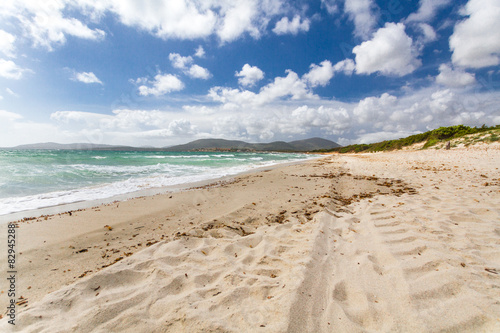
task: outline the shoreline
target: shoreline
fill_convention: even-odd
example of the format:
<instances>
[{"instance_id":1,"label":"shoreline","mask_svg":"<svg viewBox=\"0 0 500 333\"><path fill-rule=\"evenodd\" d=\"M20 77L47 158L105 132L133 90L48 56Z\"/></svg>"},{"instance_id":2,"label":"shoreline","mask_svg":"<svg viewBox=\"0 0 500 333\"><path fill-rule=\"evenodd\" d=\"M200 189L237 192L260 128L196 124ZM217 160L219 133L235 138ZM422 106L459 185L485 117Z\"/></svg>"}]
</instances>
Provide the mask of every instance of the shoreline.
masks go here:
<instances>
[{"instance_id":1,"label":"shoreline","mask_svg":"<svg viewBox=\"0 0 500 333\"><path fill-rule=\"evenodd\" d=\"M24 286L19 293L31 302L39 299L47 293L56 290L62 286L98 271L134 253L163 240L172 240L178 232L182 233L202 223L200 219L206 223L212 220L217 220L222 215L231 213L237 207L246 211L250 199L242 192L249 186L245 183L259 181L263 186L254 186L252 203L259 203L263 188L267 188L272 198L276 199L272 183L279 180L283 171L293 168L309 170L311 164L318 163L324 156L315 159L283 163L246 171L239 174L204 182L191 183L189 187L172 192L141 196L122 201L113 201L109 203L73 210L69 213L66 206L60 206L61 212L49 215L40 214L36 218L14 221L18 226L18 239L20 271L29 272L29 276L21 276L20 284ZM278 208L268 206L259 218L272 213L279 215ZM0 225L0 235L6 235L7 222ZM297 197L302 197L299 188L294 188ZM219 198L228 198L221 202ZM1 257L3 266L5 258ZM43 285L36 282L43 281Z\"/></svg>"},{"instance_id":2,"label":"shoreline","mask_svg":"<svg viewBox=\"0 0 500 333\"><path fill-rule=\"evenodd\" d=\"M199 332L208 331L317 332L369 330L374 331L494 331L500 329L500 228L498 224L500 217L500 150L470 150L405 151L374 154L332 155L296 164L234 177L233 181L221 185L135 199L36 220L19 223L19 291L24 303L18 309L18 326L27 332L44 331L52 332L110 330L129 332L182 331ZM5 318L0 321L0 329L8 327ZM0 297L2 307L7 298L4 292ZM5 235L5 228L0 226L1 235Z\"/></svg>"},{"instance_id":3,"label":"shoreline","mask_svg":"<svg viewBox=\"0 0 500 333\"><path fill-rule=\"evenodd\" d=\"M203 180L176 184L167 186L155 187L135 191L112 196L107 198L99 199L85 200L74 202L25 210L6 214L0 215L0 224L6 224L10 222L19 222L25 220L37 219L37 218L86 209L133 199L190 190L189 189L207 186L218 186L219 184L230 180L241 175L268 170L278 167L283 166L298 164L309 161L323 158L323 155L316 158L310 158L303 160L273 164L254 168L233 174L215 178L211 178Z\"/></svg>"}]
</instances>

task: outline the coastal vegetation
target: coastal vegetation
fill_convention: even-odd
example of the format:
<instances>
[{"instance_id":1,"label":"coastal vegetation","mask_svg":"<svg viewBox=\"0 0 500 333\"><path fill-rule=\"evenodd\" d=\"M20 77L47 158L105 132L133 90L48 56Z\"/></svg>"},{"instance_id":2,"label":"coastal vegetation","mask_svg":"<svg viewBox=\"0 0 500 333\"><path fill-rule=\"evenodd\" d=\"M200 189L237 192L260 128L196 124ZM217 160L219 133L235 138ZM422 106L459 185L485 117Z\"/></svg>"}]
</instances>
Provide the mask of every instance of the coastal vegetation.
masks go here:
<instances>
[{"instance_id":1,"label":"coastal vegetation","mask_svg":"<svg viewBox=\"0 0 500 333\"><path fill-rule=\"evenodd\" d=\"M380 142L368 144L357 144L334 148L327 150L318 150L315 152L334 152L345 153L374 152L396 150L416 144L423 144L421 149L425 149L438 146L441 144L449 142L452 147L462 143L466 146L479 142L494 142L500 140L500 125L489 127L484 125L480 127L471 127L463 125L455 125L457 126L442 127L422 133L394 140L387 140ZM453 146L451 143L453 139Z\"/></svg>"}]
</instances>

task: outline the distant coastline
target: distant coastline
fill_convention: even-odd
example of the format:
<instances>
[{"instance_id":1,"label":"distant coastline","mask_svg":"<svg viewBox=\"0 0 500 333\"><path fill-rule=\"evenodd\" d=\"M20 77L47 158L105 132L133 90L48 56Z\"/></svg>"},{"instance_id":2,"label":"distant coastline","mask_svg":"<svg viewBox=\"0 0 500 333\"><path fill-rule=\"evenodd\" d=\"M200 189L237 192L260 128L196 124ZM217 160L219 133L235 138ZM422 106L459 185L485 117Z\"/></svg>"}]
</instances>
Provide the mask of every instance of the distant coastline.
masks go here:
<instances>
[{"instance_id":1,"label":"distant coastline","mask_svg":"<svg viewBox=\"0 0 500 333\"><path fill-rule=\"evenodd\" d=\"M291 141L292 142L277 141L266 143L248 143L243 141L219 139L202 139L190 142L185 144L167 147L139 147L116 145L97 144L85 143L62 144L51 142L21 145L13 147L2 147L1 149L19 149L32 150L36 149L51 150L92 150L125 151L155 151L178 152L270 152L274 151L279 152L306 152L316 150L337 148L341 146L335 142L320 138L310 138L310 139Z\"/></svg>"}]
</instances>

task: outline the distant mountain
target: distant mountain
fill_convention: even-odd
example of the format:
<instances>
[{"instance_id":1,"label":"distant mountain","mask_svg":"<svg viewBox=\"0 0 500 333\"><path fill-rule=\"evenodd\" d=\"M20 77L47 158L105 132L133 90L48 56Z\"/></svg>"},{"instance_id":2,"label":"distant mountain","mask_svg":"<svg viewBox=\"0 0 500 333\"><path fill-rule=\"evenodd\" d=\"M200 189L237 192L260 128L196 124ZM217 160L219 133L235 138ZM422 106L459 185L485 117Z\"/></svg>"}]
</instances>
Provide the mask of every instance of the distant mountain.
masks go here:
<instances>
[{"instance_id":1,"label":"distant mountain","mask_svg":"<svg viewBox=\"0 0 500 333\"><path fill-rule=\"evenodd\" d=\"M241 141L234 140L214 139L199 139L185 144L168 147L163 148L164 150L169 151L173 151L177 152L182 151L205 150L210 149L214 150L218 150L237 149L251 149L253 148L251 144Z\"/></svg>"},{"instance_id":2,"label":"distant mountain","mask_svg":"<svg viewBox=\"0 0 500 333\"><path fill-rule=\"evenodd\" d=\"M322 149L331 149L341 146L336 143L329 140L318 138L310 138L312 139L301 140L289 142L279 141L268 143L249 143L241 141L218 139L201 139L186 144L163 148L168 151L181 151L212 150L238 150L273 151L299 151L301 152Z\"/></svg>"},{"instance_id":3,"label":"distant mountain","mask_svg":"<svg viewBox=\"0 0 500 333\"><path fill-rule=\"evenodd\" d=\"M174 152L189 151L233 151L237 150L246 151L273 151L296 152L302 152L323 149L331 149L341 147L336 143L329 140L318 138L313 138L309 139L289 142L279 141L268 143L248 143L243 141L219 139L202 139L190 142L186 144L162 148L146 147L117 146L101 144L82 143L62 144L52 142L22 145L11 148L9 149L28 149L81 150L104 150L139 151L170 151Z\"/></svg>"},{"instance_id":4,"label":"distant mountain","mask_svg":"<svg viewBox=\"0 0 500 333\"><path fill-rule=\"evenodd\" d=\"M319 148L322 147L326 147L328 146L334 148L341 147L341 145L340 145L335 142L325 139L321 138L314 137L316 138L304 139L306 140L300 140L289 142L289 144L293 146L296 149L300 151L310 151L320 149L326 149L324 148ZM332 149L330 148L325 148L328 149Z\"/></svg>"}]
</instances>

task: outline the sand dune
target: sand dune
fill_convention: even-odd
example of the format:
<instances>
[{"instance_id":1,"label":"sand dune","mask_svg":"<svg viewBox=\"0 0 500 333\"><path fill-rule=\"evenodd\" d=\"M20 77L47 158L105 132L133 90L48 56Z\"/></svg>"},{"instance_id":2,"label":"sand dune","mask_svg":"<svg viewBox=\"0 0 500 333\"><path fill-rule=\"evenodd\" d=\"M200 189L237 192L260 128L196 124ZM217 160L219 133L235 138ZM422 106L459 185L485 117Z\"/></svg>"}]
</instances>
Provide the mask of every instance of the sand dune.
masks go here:
<instances>
[{"instance_id":1,"label":"sand dune","mask_svg":"<svg viewBox=\"0 0 500 333\"><path fill-rule=\"evenodd\" d=\"M216 217L204 208L210 218L200 218L175 230L172 236L110 266L47 295L41 301L31 304L19 313L17 329L25 332L500 332L500 159L500 149L457 149L448 151L415 151L360 155L335 155L322 160L248 176L242 181L221 188L219 194L240 197ZM0 322L0 331L12 329L3 318ZM265 199L257 203L260 188ZM296 187L297 193L286 193L287 189ZM291 201L302 193L301 201Z\"/></svg>"}]
</instances>

